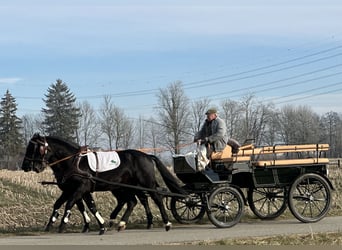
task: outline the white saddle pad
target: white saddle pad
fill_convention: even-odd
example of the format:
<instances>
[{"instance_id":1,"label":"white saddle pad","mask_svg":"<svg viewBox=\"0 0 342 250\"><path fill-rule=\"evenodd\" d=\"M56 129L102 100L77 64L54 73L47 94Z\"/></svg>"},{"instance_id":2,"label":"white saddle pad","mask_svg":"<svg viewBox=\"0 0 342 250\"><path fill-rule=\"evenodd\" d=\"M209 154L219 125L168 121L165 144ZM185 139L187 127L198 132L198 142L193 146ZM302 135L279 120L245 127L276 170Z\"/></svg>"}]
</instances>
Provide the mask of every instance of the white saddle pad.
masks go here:
<instances>
[{"instance_id":1,"label":"white saddle pad","mask_svg":"<svg viewBox=\"0 0 342 250\"><path fill-rule=\"evenodd\" d=\"M120 159L118 153L115 151L110 151L106 152L95 152L97 153L91 152L87 153L87 155L88 163L91 169L95 172L103 172L115 169L116 168L120 165Z\"/></svg>"}]
</instances>

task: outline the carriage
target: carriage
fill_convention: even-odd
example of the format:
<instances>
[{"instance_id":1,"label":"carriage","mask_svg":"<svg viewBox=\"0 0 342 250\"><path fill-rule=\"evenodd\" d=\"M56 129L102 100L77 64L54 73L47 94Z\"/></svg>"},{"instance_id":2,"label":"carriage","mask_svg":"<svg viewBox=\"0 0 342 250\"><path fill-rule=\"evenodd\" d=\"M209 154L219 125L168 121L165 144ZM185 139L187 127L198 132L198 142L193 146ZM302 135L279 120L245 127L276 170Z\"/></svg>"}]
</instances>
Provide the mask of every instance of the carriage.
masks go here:
<instances>
[{"instance_id":1,"label":"carriage","mask_svg":"<svg viewBox=\"0 0 342 250\"><path fill-rule=\"evenodd\" d=\"M295 218L304 223L320 221L328 212L331 205L331 193L333 186L328 177L328 169L329 159L325 157L329 148L329 144L280 145L261 147L256 147L252 144L241 146L238 152L233 153L229 145L221 152L212 155L210 163L204 171L197 171L195 154L174 155L174 171L178 178L186 185L182 186L190 195L184 198L172 197L170 203L170 209L175 219L181 223L194 223L200 221L206 212L210 221L216 226L222 228L231 227L238 223L243 215L245 205L248 205L255 215L261 219L274 219L281 215L288 207Z\"/></svg>"}]
</instances>

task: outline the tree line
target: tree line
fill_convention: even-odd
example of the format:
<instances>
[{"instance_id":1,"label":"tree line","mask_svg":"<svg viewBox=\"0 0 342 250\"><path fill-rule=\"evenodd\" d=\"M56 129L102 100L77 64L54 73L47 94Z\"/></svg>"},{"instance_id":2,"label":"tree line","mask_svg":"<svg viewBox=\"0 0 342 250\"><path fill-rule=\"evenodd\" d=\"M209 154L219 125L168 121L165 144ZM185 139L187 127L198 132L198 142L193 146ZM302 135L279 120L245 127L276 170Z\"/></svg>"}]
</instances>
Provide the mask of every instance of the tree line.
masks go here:
<instances>
[{"instance_id":1,"label":"tree line","mask_svg":"<svg viewBox=\"0 0 342 250\"><path fill-rule=\"evenodd\" d=\"M0 103L0 168L16 169L21 163L25 147L34 133L38 132L45 135L59 136L82 145L88 145L94 148L117 149L137 148L142 149L149 149L151 153L157 154L163 151L167 151L173 154L184 153L182 146L191 144L194 136L204 121L206 111L216 100L205 99L193 101L186 95L181 82L179 81L168 84L165 88L160 88L156 95L157 102L155 115L133 119L126 115L124 108L116 106L110 96L104 96L100 108L96 110L88 101L78 102L66 83L59 79L50 85L44 98L45 105L38 114L19 117L16 114L18 107L15 99L7 89ZM341 157L342 149L342 114L332 111L319 115L307 106L286 105L278 109L271 103L264 103L251 94L247 94L239 100L227 99L215 104L219 111L219 116L225 120L229 137L237 140L242 144L249 140L258 145L325 143L330 144L329 157Z\"/></svg>"}]
</instances>

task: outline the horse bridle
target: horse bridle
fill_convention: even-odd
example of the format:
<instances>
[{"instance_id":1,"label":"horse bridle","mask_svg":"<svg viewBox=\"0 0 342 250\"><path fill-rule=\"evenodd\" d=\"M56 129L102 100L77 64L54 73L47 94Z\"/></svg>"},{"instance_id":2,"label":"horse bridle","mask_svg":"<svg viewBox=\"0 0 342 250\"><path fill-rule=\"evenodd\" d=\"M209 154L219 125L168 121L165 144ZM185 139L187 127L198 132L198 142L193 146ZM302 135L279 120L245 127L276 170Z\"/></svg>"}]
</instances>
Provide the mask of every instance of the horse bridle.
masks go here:
<instances>
[{"instance_id":1,"label":"horse bridle","mask_svg":"<svg viewBox=\"0 0 342 250\"><path fill-rule=\"evenodd\" d=\"M43 137L43 141L39 139L35 140L32 139L28 142L31 143L35 146L34 147L33 152L31 157L26 156L23 158L32 162L46 163L46 164L48 163L45 157L48 151L48 144L45 137ZM39 147L39 153L41 157L41 159L37 159L36 160L35 155L37 151L37 147Z\"/></svg>"}]
</instances>

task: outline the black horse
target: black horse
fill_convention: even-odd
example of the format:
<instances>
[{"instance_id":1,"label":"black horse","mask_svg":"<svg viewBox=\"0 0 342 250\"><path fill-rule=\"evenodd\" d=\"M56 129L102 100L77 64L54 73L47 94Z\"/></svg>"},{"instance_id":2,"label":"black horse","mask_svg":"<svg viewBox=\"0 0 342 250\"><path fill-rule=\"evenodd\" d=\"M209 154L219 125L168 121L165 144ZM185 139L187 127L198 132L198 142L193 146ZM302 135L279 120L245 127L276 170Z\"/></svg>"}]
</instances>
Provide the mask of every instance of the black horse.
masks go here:
<instances>
[{"instance_id":1,"label":"black horse","mask_svg":"<svg viewBox=\"0 0 342 250\"><path fill-rule=\"evenodd\" d=\"M99 234L102 235L105 231L105 227L103 221L96 217L97 212L95 202L91 194L88 192L83 195L82 199L76 202L77 207L81 214L84 222L84 225L82 231L84 233L90 231L90 218L85 208L83 201L84 201L89 209L96 218L100 228ZM127 211L132 211L138 201L134 197L131 201L129 197L126 197L125 190L113 190L112 192L117 200L117 206L110 215L110 219L113 220L115 219L125 204L127 204ZM144 207L146 212L147 220L147 229L151 229L153 225L153 216L148 203L148 197L143 193L137 194L137 196ZM53 212L45 228L45 231L50 231L52 225L57 219L59 215L58 211L64 203L64 198L60 198L55 202ZM118 227L118 231L124 230L126 225L122 220ZM110 221L110 227L114 226L114 221ZM59 184L58 185L63 192L63 185ZM63 232L63 227L60 227L58 231Z\"/></svg>"},{"instance_id":2,"label":"black horse","mask_svg":"<svg viewBox=\"0 0 342 250\"><path fill-rule=\"evenodd\" d=\"M127 209L122 218L120 224L125 225L136 203L135 195L139 196L145 193L144 188L147 190L150 196L158 206L167 232L171 226L162 201L163 197L157 190L159 186L156 180L154 166L156 166L169 190L175 193L186 194L186 192L179 186L175 177L168 171L166 167L157 157L135 150L126 150L118 151L121 163L119 167L113 170L95 173L89 167L86 157L80 157L81 147L78 145L64 140L58 137L48 136L42 136L35 134L31 139L27 147L22 166L23 171L34 171L38 173L43 171L49 165L52 169L59 186L63 191L55 204L60 205L59 207L66 202L65 211L59 228L62 232L69 219L71 208L77 203L84 199L89 207L91 208L93 204L93 212L101 227L105 223L100 214L96 210L95 204L91 197L91 192L98 191L110 191L115 195L124 195L124 202L133 201L133 206ZM55 206L49 223L55 221L56 217L55 210ZM126 187L123 189L122 185L136 186L143 189L137 189Z\"/></svg>"}]
</instances>

